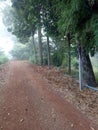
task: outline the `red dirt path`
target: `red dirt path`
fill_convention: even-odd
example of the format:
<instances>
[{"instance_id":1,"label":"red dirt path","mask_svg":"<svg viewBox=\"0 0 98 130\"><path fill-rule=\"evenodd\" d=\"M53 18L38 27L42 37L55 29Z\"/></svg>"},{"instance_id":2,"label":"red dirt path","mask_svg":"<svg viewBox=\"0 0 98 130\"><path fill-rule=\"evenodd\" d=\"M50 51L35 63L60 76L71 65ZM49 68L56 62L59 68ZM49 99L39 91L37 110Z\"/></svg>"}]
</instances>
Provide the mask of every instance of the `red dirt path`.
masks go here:
<instances>
[{"instance_id":1,"label":"red dirt path","mask_svg":"<svg viewBox=\"0 0 98 130\"><path fill-rule=\"evenodd\" d=\"M9 69L7 74L8 76L7 82L5 86L0 91L0 130L98 130L98 126L96 126L78 110L65 100L63 99L57 94L52 90L50 89L50 85L46 80L41 77L40 76L38 72L35 72L34 67L31 66L28 62L14 61L9 63Z\"/></svg>"}]
</instances>

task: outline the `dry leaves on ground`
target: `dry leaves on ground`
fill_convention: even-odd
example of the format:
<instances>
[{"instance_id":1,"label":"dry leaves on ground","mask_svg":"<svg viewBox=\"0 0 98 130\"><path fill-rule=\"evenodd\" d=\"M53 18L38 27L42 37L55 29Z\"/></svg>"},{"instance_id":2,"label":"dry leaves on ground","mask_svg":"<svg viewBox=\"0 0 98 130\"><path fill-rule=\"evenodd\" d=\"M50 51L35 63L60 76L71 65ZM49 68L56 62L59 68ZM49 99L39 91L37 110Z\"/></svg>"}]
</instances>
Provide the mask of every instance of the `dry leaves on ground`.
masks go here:
<instances>
[{"instance_id":1,"label":"dry leaves on ground","mask_svg":"<svg viewBox=\"0 0 98 130\"><path fill-rule=\"evenodd\" d=\"M44 77L50 84L53 84L49 86L51 87L52 86L51 90L52 89L55 90L58 94L64 98L65 98L70 102L76 107L89 117L94 122L97 124L98 122L98 92L95 92L91 90L84 88L80 93L79 89L79 85L76 80L76 79L71 76L66 75L57 68L54 67L50 69L47 68L49 67L43 67L37 66L36 68L36 65L34 70L38 72L40 75L40 76Z\"/></svg>"}]
</instances>

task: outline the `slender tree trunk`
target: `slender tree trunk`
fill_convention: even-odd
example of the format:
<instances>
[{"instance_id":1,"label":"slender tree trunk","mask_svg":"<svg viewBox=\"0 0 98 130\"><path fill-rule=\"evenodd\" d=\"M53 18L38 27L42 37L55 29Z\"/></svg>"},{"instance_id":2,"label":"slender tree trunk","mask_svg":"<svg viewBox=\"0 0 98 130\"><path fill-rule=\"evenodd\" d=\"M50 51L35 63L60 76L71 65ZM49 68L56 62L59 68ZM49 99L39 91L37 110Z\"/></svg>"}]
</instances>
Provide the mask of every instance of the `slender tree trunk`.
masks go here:
<instances>
[{"instance_id":1,"label":"slender tree trunk","mask_svg":"<svg viewBox=\"0 0 98 130\"><path fill-rule=\"evenodd\" d=\"M47 36L47 52L48 64L49 69L51 64L50 61L50 51L49 40L49 36Z\"/></svg>"},{"instance_id":2,"label":"slender tree trunk","mask_svg":"<svg viewBox=\"0 0 98 130\"><path fill-rule=\"evenodd\" d=\"M71 47L70 44L71 46L70 39L71 41L70 33L67 33L68 45L68 73L71 74Z\"/></svg>"},{"instance_id":3,"label":"slender tree trunk","mask_svg":"<svg viewBox=\"0 0 98 130\"><path fill-rule=\"evenodd\" d=\"M41 26L40 21L39 19L38 32L38 36L39 48L39 61L40 65L43 65L43 60L42 47L42 41L41 30Z\"/></svg>"},{"instance_id":4,"label":"slender tree trunk","mask_svg":"<svg viewBox=\"0 0 98 130\"><path fill-rule=\"evenodd\" d=\"M36 48L35 44L34 35L32 37L33 49L34 53L35 63L37 63L37 55Z\"/></svg>"},{"instance_id":5,"label":"slender tree trunk","mask_svg":"<svg viewBox=\"0 0 98 130\"><path fill-rule=\"evenodd\" d=\"M68 73L71 74L71 53L70 50L71 52L70 42L68 42Z\"/></svg>"}]
</instances>

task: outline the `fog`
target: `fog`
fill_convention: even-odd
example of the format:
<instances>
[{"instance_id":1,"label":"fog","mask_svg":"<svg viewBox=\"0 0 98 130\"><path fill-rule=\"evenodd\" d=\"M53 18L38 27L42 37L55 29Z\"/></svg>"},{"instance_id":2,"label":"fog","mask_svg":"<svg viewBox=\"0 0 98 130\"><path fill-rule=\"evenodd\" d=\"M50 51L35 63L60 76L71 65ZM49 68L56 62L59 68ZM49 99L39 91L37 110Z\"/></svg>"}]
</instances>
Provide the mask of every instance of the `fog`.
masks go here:
<instances>
[{"instance_id":1,"label":"fog","mask_svg":"<svg viewBox=\"0 0 98 130\"><path fill-rule=\"evenodd\" d=\"M2 11L5 7L6 9L6 5L11 5L11 4L10 0L5 0L7 1L0 1L0 49L1 47L4 51L6 55L9 55L9 52L13 47L14 42L16 38L15 39L15 35L14 37L10 32L8 32L6 27L3 23L3 19L2 21L3 15L3 11Z\"/></svg>"}]
</instances>

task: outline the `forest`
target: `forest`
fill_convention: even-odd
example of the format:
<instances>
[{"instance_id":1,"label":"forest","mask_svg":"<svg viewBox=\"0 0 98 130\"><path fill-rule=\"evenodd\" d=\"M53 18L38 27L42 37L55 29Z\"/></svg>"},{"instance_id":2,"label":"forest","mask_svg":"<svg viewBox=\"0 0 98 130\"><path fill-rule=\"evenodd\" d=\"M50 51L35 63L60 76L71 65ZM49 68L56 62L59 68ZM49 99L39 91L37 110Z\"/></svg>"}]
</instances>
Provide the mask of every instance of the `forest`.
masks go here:
<instances>
[{"instance_id":1,"label":"forest","mask_svg":"<svg viewBox=\"0 0 98 130\"><path fill-rule=\"evenodd\" d=\"M98 1L96 0L60 0L11 0L13 6L9 6L4 9L4 16L3 21L5 25L6 25L9 32L10 32L17 37L17 40L13 50L10 52L14 58L15 59L24 60L28 60L35 64L42 65L40 66L46 65L50 68L52 67L50 66L55 66L60 67L60 68L65 70L66 73L76 75L77 77L78 71L78 59L80 54L82 62L83 70L83 77L87 84L91 86L96 87L98 78L98 53L97 55L98 49ZM97 67L95 68L94 68L94 64L92 64L91 60L93 56L97 57L95 62ZM92 70L96 69L96 71Z\"/></svg>"}]
</instances>

